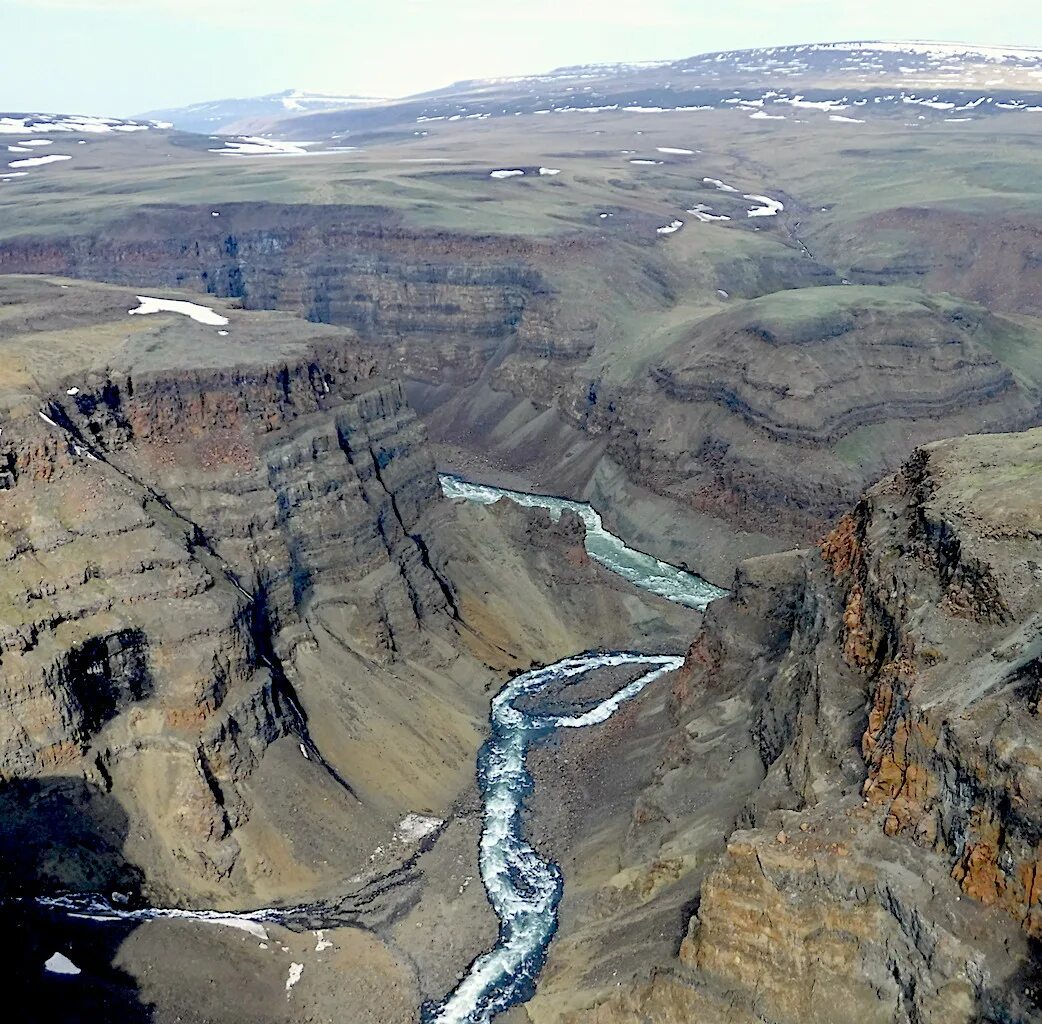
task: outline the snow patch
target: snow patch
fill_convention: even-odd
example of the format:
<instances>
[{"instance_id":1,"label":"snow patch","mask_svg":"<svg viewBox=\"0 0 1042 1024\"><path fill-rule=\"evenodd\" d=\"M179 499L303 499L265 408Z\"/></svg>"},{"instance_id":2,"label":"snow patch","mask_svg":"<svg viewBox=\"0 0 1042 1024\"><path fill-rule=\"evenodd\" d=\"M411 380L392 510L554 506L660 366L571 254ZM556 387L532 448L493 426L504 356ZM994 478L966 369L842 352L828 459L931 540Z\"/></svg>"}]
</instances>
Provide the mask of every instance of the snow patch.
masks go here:
<instances>
[{"instance_id":1,"label":"snow patch","mask_svg":"<svg viewBox=\"0 0 1042 1024\"><path fill-rule=\"evenodd\" d=\"M713 185L718 190L731 193L738 193L738 189L726 183L719 179L708 177L704 177L703 180L704 183Z\"/></svg>"},{"instance_id":2,"label":"snow patch","mask_svg":"<svg viewBox=\"0 0 1042 1024\"><path fill-rule=\"evenodd\" d=\"M521 169L501 169L497 170L493 170L489 176L495 179L505 179L525 175L525 171Z\"/></svg>"},{"instance_id":3,"label":"snow patch","mask_svg":"<svg viewBox=\"0 0 1042 1024\"><path fill-rule=\"evenodd\" d=\"M747 217L762 217L775 216L785 208L783 203L770 197L756 194L748 194L743 197L751 201L762 203L762 205L747 211Z\"/></svg>"},{"instance_id":4,"label":"snow patch","mask_svg":"<svg viewBox=\"0 0 1042 1024\"><path fill-rule=\"evenodd\" d=\"M225 142L222 148L211 149L210 152L222 155L241 156L291 156L308 155L308 147L316 143L290 143L261 137L249 136L241 136Z\"/></svg>"},{"instance_id":5,"label":"snow patch","mask_svg":"<svg viewBox=\"0 0 1042 1024\"><path fill-rule=\"evenodd\" d=\"M657 151L664 154L673 155L694 155L694 151L689 149L669 147L657 147Z\"/></svg>"},{"instance_id":6,"label":"snow patch","mask_svg":"<svg viewBox=\"0 0 1042 1024\"><path fill-rule=\"evenodd\" d=\"M47 972L60 975L75 976L80 974L81 970L67 957L60 952L56 952L45 962L44 967Z\"/></svg>"},{"instance_id":7,"label":"snow patch","mask_svg":"<svg viewBox=\"0 0 1042 1024\"><path fill-rule=\"evenodd\" d=\"M555 176L561 173L561 170L557 168L539 167L539 174L542 176Z\"/></svg>"},{"instance_id":8,"label":"snow patch","mask_svg":"<svg viewBox=\"0 0 1042 1024\"><path fill-rule=\"evenodd\" d=\"M393 838L397 841L407 843L417 842L433 834L444 824L443 820L436 817L413 813L409 813L400 823Z\"/></svg>"},{"instance_id":9,"label":"snow patch","mask_svg":"<svg viewBox=\"0 0 1042 1024\"><path fill-rule=\"evenodd\" d=\"M290 963L287 979L285 985L285 989L288 997L292 989L300 980L302 976L304 965L299 963Z\"/></svg>"},{"instance_id":10,"label":"snow patch","mask_svg":"<svg viewBox=\"0 0 1042 1024\"><path fill-rule=\"evenodd\" d=\"M162 312L171 312L185 315L200 323L218 326L222 326L228 323L228 318L216 313L212 308L185 301L167 299L138 295L137 298L141 305L127 312L131 315L147 315Z\"/></svg>"},{"instance_id":11,"label":"snow patch","mask_svg":"<svg viewBox=\"0 0 1042 1024\"><path fill-rule=\"evenodd\" d=\"M247 933L265 942L269 939L265 928L259 922L247 919L230 916L228 917L215 917L211 919L200 919L205 923L233 928Z\"/></svg>"},{"instance_id":12,"label":"snow patch","mask_svg":"<svg viewBox=\"0 0 1042 1024\"><path fill-rule=\"evenodd\" d=\"M683 227L684 223L682 220L674 219L670 224L656 228L656 230L659 235L667 235L678 232Z\"/></svg>"},{"instance_id":13,"label":"snow patch","mask_svg":"<svg viewBox=\"0 0 1042 1024\"><path fill-rule=\"evenodd\" d=\"M714 214L709 206L705 204L696 204L696 206L689 210L687 212L701 222L728 221L731 219L728 215Z\"/></svg>"},{"instance_id":14,"label":"snow patch","mask_svg":"<svg viewBox=\"0 0 1042 1024\"><path fill-rule=\"evenodd\" d=\"M16 168L40 166L52 163L64 161L72 159L70 155L50 154L44 156L27 158L16 160L9 163L9 167Z\"/></svg>"}]
</instances>

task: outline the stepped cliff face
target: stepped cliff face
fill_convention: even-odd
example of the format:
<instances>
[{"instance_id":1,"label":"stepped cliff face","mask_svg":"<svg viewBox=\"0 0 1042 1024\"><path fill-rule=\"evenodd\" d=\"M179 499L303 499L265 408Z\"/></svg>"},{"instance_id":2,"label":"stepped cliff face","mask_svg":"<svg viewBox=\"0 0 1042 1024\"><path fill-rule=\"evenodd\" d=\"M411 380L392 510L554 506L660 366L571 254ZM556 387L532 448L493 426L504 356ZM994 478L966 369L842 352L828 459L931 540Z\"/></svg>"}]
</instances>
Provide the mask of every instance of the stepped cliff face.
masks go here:
<instances>
[{"instance_id":1,"label":"stepped cliff face","mask_svg":"<svg viewBox=\"0 0 1042 1024\"><path fill-rule=\"evenodd\" d=\"M368 864L409 812L446 816L450 804L473 783L473 759L487 726L487 688L498 671L564 655L590 642L625 644L635 630L663 628L672 611L650 613L623 588L598 590L578 532L494 510L458 509L443 498L426 432L396 383L377 375L370 351L342 329L225 307L226 329L173 315L127 316L135 297L118 288L3 277L5 359L0 382L0 836L6 864L0 887L141 891L151 901L233 906L324 892Z\"/></svg>"},{"instance_id":2,"label":"stepped cliff face","mask_svg":"<svg viewBox=\"0 0 1042 1024\"><path fill-rule=\"evenodd\" d=\"M180 288L241 300L246 309L286 309L312 321L347 326L383 349L384 366L439 383L471 382L505 342L516 342L521 348L581 357L592 349L596 322L560 309L551 279L539 268L567 258L585 259L598 243L572 239L556 245L529 240L420 230L403 225L401 216L387 209L229 204L214 212L208 208L158 209L120 221L98 236L8 242L0 251L0 272L63 274L137 286Z\"/></svg>"},{"instance_id":3,"label":"stepped cliff face","mask_svg":"<svg viewBox=\"0 0 1042 1024\"><path fill-rule=\"evenodd\" d=\"M921 447L897 475L873 488L817 549L751 559L739 568L733 598L712 606L672 695L674 733L654 778L637 799L617 877L601 889L602 913L576 923L579 936L622 934L643 918L676 920L675 945L652 974L566 1015L569 1021L840 1021L1025 1021L1038 1019L1042 991L1034 944L1040 929L1038 751L1042 736L1038 714L1042 530L1042 430L1022 434L970 437ZM569 986L596 987L595 972L576 980L563 947L559 980L550 961L547 990L532 1019L551 1020L550 1006Z\"/></svg>"},{"instance_id":4,"label":"stepped cliff face","mask_svg":"<svg viewBox=\"0 0 1042 1024\"><path fill-rule=\"evenodd\" d=\"M823 315L805 315L793 329L788 311L745 304L678 332L685 309L719 305L718 287L733 301L839 279L797 250L733 257L720 253L694 267L654 248L584 231L549 240L428 230L408 224L394 211L376 208L230 204L220 208L157 209L123 218L99 234L57 239L8 239L0 248L0 270L88 277L150 288L179 287L240 300L247 309L286 309L313 321L348 326L370 347L384 374L407 379L436 440L494 453L516 468L533 469L554 488L587 489L603 456L635 482L699 514L801 537L847 505L872 477L893 469L912 443L984 427L1013 428L1026 425L1035 406L1008 368L975 339L995 327L968 308L953 318L936 304L830 309L840 288L817 289ZM546 450L569 447L569 431L590 454L581 473L567 473ZM656 336L667 327L679 340L664 349ZM637 359L637 368L612 372L612 363ZM645 335L657 355L645 366ZM939 373L952 383L936 388Z\"/></svg>"},{"instance_id":5,"label":"stepped cliff face","mask_svg":"<svg viewBox=\"0 0 1042 1024\"><path fill-rule=\"evenodd\" d=\"M295 691L302 651L317 648L320 629L377 667L416 649L423 629L447 632L455 614L452 588L436 568L425 536L441 502L431 454L399 387L372 377L372 365L324 334L273 350L262 324L235 347L242 356L201 354L225 344L212 328L181 326L173 362L159 356L174 329L165 324L157 333L128 331L127 344L91 365L69 360L67 378L39 391L19 378L19 356L51 338L30 329L19 335L7 375L0 452L3 465L3 603L0 773L7 779L78 777L101 792L118 794L134 823L124 851L106 848L110 871L123 871L122 860L149 864L153 889L204 892L218 884L225 901L264 884L264 862L277 854L270 841L242 837L263 798L248 786L271 746L290 736L300 751L286 771L307 792L337 800L333 819L347 816L358 796L318 749L309 731L306 708ZM53 881L74 886L100 883L97 874L71 863L55 867ZM26 285L22 289L62 304L58 286ZM303 867L282 881L293 885L310 873ZM63 304L67 316L80 316L75 297Z\"/></svg>"}]
</instances>

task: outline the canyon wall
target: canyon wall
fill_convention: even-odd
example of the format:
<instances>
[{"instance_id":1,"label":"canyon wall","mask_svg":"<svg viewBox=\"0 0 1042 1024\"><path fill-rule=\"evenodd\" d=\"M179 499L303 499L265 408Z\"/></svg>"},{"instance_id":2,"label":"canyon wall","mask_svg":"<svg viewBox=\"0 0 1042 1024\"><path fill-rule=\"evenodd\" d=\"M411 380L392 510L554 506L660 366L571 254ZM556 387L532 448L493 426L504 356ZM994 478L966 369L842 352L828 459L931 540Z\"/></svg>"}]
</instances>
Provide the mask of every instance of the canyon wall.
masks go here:
<instances>
[{"instance_id":1,"label":"canyon wall","mask_svg":"<svg viewBox=\"0 0 1042 1024\"><path fill-rule=\"evenodd\" d=\"M159 891L181 885L197 892L219 885L224 901L262 884L260 862L275 855L267 842L244 854L243 830L263 800L249 782L272 744L292 736L299 785L335 802L334 821L350 814L358 801L347 779L326 763L310 734L295 661L302 647L316 647L314 616L364 663L388 664L417 647L423 627L448 632L455 614L452 589L435 566L427 538L431 518L442 505L431 453L399 387L370 378L371 366L333 345L283 363L204 370L94 372L77 387L8 409L2 436L4 585L0 771L7 780L83 774L98 790L120 796L135 823L125 854L128 860L151 863L150 884ZM87 884L70 865L54 872L64 884ZM310 872L301 866L282 881L298 882Z\"/></svg>"},{"instance_id":2,"label":"canyon wall","mask_svg":"<svg viewBox=\"0 0 1042 1024\"><path fill-rule=\"evenodd\" d=\"M733 598L713 605L673 690L675 731L653 781L637 799L616 880L602 888L600 913L577 922L578 935L606 935L605 919L621 934L640 919L679 920L674 956L661 958L656 969L565 1015L568 1021L822 1021L1035 1021L1042 1013L1042 971L1036 953L1040 919L1038 719L1042 430L1022 434L970 437L919 448L898 475L873 488L817 549L751 559L738 571ZM592 986L596 975L554 977L542 1004L537 994L532 1019L547 1020L556 985Z\"/></svg>"}]
</instances>

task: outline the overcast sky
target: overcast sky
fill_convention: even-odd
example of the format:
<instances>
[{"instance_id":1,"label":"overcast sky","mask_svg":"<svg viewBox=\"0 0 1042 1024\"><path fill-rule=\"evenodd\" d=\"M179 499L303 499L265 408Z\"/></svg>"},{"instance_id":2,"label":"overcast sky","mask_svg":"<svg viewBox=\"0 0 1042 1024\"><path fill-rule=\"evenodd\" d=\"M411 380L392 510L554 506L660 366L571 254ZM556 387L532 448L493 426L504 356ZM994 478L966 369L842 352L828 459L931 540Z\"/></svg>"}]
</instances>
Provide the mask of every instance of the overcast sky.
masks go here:
<instances>
[{"instance_id":1,"label":"overcast sky","mask_svg":"<svg viewBox=\"0 0 1042 1024\"><path fill-rule=\"evenodd\" d=\"M1042 46L1042 6L1035 0L1011 0L986 7L957 0L871 0L855 3L840 0L545 0L0 0L0 111L68 111L122 115L216 98L256 95L290 88L385 96L403 95L465 78L538 72L571 63L676 58L707 51L811 41L908 38Z\"/></svg>"}]
</instances>

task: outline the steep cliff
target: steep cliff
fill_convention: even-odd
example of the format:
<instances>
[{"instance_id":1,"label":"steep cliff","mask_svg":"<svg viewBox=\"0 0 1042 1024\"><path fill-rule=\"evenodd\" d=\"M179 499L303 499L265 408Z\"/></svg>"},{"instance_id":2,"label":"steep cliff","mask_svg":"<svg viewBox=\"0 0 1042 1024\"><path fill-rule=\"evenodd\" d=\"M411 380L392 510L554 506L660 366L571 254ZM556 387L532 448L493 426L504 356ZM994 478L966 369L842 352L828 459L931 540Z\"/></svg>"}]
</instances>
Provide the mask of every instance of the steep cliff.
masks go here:
<instances>
[{"instance_id":1,"label":"steep cliff","mask_svg":"<svg viewBox=\"0 0 1042 1024\"><path fill-rule=\"evenodd\" d=\"M560 310L551 267L562 259L586 259L599 245L596 239L571 239L555 242L421 230L404 224L400 214L383 208L222 204L217 218L209 207L155 208L116 221L98 235L8 241L0 250L1 273L52 273L138 286L181 288L240 300L246 309L286 309L313 321L350 327L367 341L380 343L384 368L441 383L471 382L505 342L576 358L590 353L597 325L587 311Z\"/></svg>"},{"instance_id":2,"label":"steep cliff","mask_svg":"<svg viewBox=\"0 0 1042 1024\"><path fill-rule=\"evenodd\" d=\"M649 615L611 587L587 611L578 597L599 571L580 561L573 582L542 586L547 562L582 544L547 526L550 539L528 551L528 522L455 507L443 499L425 433L398 385L375 375L371 356L341 329L308 324L293 317L223 308L225 328L176 315L127 316L137 300L120 288L3 277L5 358L0 384L0 761L5 885L145 889L148 899L233 905L337 888L335 881L373 863L372 853L410 811L441 815L472 782L473 758L485 730L490 672L562 655L592 641L624 643ZM69 844L31 828L42 799L82 807L86 840ZM30 786L53 794L30 799Z\"/></svg>"},{"instance_id":3,"label":"steep cliff","mask_svg":"<svg viewBox=\"0 0 1042 1024\"><path fill-rule=\"evenodd\" d=\"M672 694L675 731L653 780L638 797L616 872L600 885L599 910L578 916L574 944L615 935L614 976L599 967L576 977L570 947L562 948L557 976L552 955L542 994L531 1004L532 1020L554 1020L553 1000L569 998L574 1021L846 1021L1028 1021L1042 1018L1042 975L1035 951L1039 925L1038 713L1039 606L1042 595L1042 430L1022 434L969 437L919 448L898 475L873 488L816 550L768 556L742 564L732 599L713 606ZM641 921L658 919L672 948L648 975L646 952L620 956L617 944ZM576 999L575 987L606 994Z\"/></svg>"},{"instance_id":4,"label":"steep cliff","mask_svg":"<svg viewBox=\"0 0 1042 1024\"><path fill-rule=\"evenodd\" d=\"M312 321L350 326L373 351L382 373L413 382L411 396L438 440L485 453L490 446L514 468L536 468L550 487L589 488L604 452L631 482L729 524L764 501L781 513L789 534L846 503L868 479L869 470L840 463L825 467L827 481L819 489L798 474L797 437L781 438L783 457L773 471L766 460L744 459L734 466L719 453L738 450L758 427L755 411L746 425L720 413L743 377L743 364L728 346L710 369L715 391L698 395L682 387L686 362L723 334L737 332L742 314L712 318L704 331L698 323L721 305L717 289L737 300L837 279L793 246L767 244L755 237L687 252L661 249L638 237L577 230L553 239L422 229L395 210L372 207L235 203L210 207L154 208L114 220L103 231L58 238L8 238L0 248L0 272L55 273L153 288L176 287L239 300L247 309L288 309ZM982 375L969 372L959 394L970 411L965 429L979 428L988 416L987 403L1013 405L1002 367ZM896 419L937 420L952 402L949 394L936 403L925 386L922 401ZM579 474L544 453L570 447L572 430L590 455ZM844 361L854 343L835 347L820 377L823 388L852 370ZM832 418L845 434L866 424L860 410L839 403ZM902 434L883 443L890 470L908 439ZM912 440L940 436L946 430L936 426ZM890 368L866 358L865 373ZM1018 425L1005 408L1003 425Z\"/></svg>"}]
</instances>

